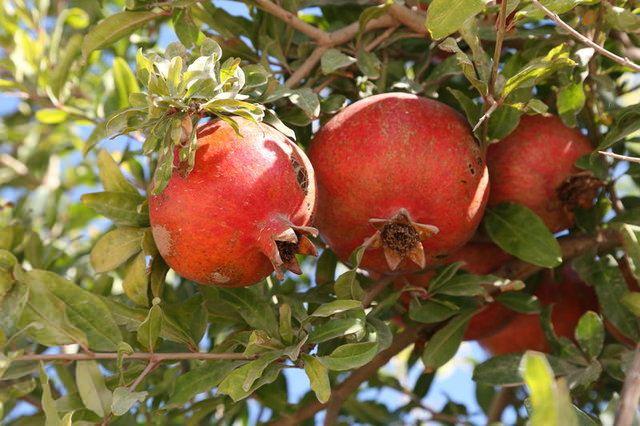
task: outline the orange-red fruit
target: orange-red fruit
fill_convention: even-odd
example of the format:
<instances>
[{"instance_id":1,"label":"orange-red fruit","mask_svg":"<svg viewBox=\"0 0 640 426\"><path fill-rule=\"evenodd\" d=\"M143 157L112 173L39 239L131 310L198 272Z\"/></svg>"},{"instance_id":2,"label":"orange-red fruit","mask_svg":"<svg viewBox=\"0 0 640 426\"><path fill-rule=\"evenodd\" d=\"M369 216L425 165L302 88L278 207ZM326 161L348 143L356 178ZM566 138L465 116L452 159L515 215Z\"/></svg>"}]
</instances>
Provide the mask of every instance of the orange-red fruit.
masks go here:
<instances>
[{"instance_id":1,"label":"orange-red fruit","mask_svg":"<svg viewBox=\"0 0 640 426\"><path fill-rule=\"evenodd\" d=\"M163 258L180 275L197 283L233 287L250 285L261 280L275 270L281 276L286 268L299 273L295 252L314 253L314 247L304 235L316 231L308 227L314 208L316 191L313 170L306 156L295 144L266 124L258 124L236 117L241 136L225 121L209 122L198 129L198 145L193 170L185 176L179 172L178 163L165 191L149 199L151 224L154 238Z\"/></svg>"},{"instance_id":2,"label":"orange-red fruit","mask_svg":"<svg viewBox=\"0 0 640 426\"><path fill-rule=\"evenodd\" d=\"M552 317L552 324L557 335L573 339L575 328L580 318L587 310L598 310L597 298L593 289L585 284L571 268L564 266L557 281L548 275L540 284L535 293L542 305L553 304ZM550 348L541 326L539 314L517 314L509 324L496 334L480 341L481 345L494 355L500 355L512 353L520 353L530 350L548 352Z\"/></svg>"},{"instance_id":3,"label":"orange-red fruit","mask_svg":"<svg viewBox=\"0 0 640 426\"><path fill-rule=\"evenodd\" d=\"M389 93L370 97L348 106L321 128L312 141L309 153L318 181L318 209L315 223L330 247L345 262L351 252L366 241L370 249L365 253L362 266L377 272L403 272L419 270L457 249L471 238L482 216L488 195L488 175L483 156L465 120L453 109L439 102L404 93Z\"/></svg>"},{"instance_id":4,"label":"orange-red fruit","mask_svg":"<svg viewBox=\"0 0 640 426\"><path fill-rule=\"evenodd\" d=\"M577 206L588 207L593 199L593 188L589 188L596 180L588 175L577 175L578 169L573 165L577 159L591 151L590 141L577 130L566 127L557 116L523 116L517 128L503 140L488 147L487 162L491 179L490 206L505 202L513 202L525 205L539 215L548 227L554 232L571 227L574 219L571 210Z\"/></svg>"}]
</instances>

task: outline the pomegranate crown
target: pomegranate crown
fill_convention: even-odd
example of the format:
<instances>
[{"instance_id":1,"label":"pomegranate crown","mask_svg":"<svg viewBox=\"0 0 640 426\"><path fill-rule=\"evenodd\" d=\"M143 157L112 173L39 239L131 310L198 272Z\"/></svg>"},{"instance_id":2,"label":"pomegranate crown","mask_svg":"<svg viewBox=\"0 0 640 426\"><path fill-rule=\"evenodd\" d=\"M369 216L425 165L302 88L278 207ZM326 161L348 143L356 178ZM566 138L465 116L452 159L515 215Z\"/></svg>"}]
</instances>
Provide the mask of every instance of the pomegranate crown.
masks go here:
<instances>
[{"instance_id":1,"label":"pomegranate crown","mask_svg":"<svg viewBox=\"0 0 640 426\"><path fill-rule=\"evenodd\" d=\"M137 67L136 76L142 87L140 91L133 92L129 97L129 106L112 115L106 125L106 133L113 136L141 131L145 137L142 149L146 155L158 152L158 165L154 176L153 193L158 195L166 186L174 168L174 155L178 155L181 166L188 174L193 168L197 143L196 131L198 122L203 117L215 117L229 123L235 130L240 131L233 117L241 117L257 122L267 122L287 136L295 138L295 134L279 120L273 111L263 106L261 102L271 101L280 84L272 84L273 78L261 65L253 64L242 66L239 58L228 58L223 60L223 51L215 40L207 38L203 40L199 47L189 51L180 43L170 43L163 56L156 53L143 54L139 49L136 59ZM135 77L130 75L131 84L136 86Z\"/></svg>"}]
</instances>

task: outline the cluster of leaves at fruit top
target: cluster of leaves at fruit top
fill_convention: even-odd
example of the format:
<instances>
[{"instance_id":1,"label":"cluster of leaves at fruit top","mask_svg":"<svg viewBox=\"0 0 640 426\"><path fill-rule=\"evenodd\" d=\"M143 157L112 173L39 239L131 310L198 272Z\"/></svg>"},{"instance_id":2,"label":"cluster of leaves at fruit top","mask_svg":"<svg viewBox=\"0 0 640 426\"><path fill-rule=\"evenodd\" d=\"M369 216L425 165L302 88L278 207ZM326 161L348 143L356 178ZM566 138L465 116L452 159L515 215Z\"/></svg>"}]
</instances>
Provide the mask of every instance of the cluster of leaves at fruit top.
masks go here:
<instances>
[{"instance_id":1,"label":"cluster of leaves at fruit top","mask_svg":"<svg viewBox=\"0 0 640 426\"><path fill-rule=\"evenodd\" d=\"M640 393L640 143L640 3L635 0L160 0L4 0L0 6L0 420L7 425L258 424L357 424L479 423L627 425L635 421ZM464 341L478 341L489 357L474 367L475 409L470 409L454 394L439 408L425 402L435 376L454 356ZM394 397L377 400L372 389Z\"/></svg>"}]
</instances>

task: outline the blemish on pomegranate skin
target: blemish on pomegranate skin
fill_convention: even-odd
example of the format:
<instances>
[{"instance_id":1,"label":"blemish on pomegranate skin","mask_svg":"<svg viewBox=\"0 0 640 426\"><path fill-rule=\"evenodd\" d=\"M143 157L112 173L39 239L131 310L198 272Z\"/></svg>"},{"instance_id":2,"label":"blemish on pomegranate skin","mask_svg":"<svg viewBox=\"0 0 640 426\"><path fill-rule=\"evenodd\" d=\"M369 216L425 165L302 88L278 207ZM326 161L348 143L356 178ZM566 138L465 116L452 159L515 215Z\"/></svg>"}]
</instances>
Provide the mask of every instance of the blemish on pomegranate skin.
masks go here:
<instances>
[{"instance_id":1,"label":"blemish on pomegranate skin","mask_svg":"<svg viewBox=\"0 0 640 426\"><path fill-rule=\"evenodd\" d=\"M152 230L153 237L160 253L163 257L167 256L171 256L173 247L171 234L164 226L158 225L153 225Z\"/></svg>"},{"instance_id":2,"label":"blemish on pomegranate skin","mask_svg":"<svg viewBox=\"0 0 640 426\"><path fill-rule=\"evenodd\" d=\"M210 277L212 281L219 284L223 284L229 282L231 278L227 276L218 272L213 272Z\"/></svg>"}]
</instances>

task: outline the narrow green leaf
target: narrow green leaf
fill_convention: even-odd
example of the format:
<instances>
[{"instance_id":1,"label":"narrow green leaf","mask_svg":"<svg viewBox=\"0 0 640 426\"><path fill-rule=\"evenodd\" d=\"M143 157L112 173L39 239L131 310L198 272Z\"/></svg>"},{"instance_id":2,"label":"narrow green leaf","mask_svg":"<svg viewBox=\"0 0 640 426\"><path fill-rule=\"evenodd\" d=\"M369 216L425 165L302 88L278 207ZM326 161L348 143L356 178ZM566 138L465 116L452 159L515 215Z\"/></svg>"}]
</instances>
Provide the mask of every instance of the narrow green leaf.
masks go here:
<instances>
[{"instance_id":1,"label":"narrow green leaf","mask_svg":"<svg viewBox=\"0 0 640 426\"><path fill-rule=\"evenodd\" d=\"M106 386L104 379L99 369L98 364L94 361L78 361L76 365L76 382L80 397L84 405L99 416L103 417L111 412L112 393Z\"/></svg>"},{"instance_id":2,"label":"narrow green leaf","mask_svg":"<svg viewBox=\"0 0 640 426\"><path fill-rule=\"evenodd\" d=\"M143 227L149 225L149 219L144 198L138 194L117 192L100 192L98 193L91 193L85 194L80 198L84 204L112 220L118 225Z\"/></svg>"},{"instance_id":3,"label":"narrow green leaf","mask_svg":"<svg viewBox=\"0 0 640 426\"><path fill-rule=\"evenodd\" d=\"M99 238L91 251L90 258L91 263L95 271L99 273L110 271L116 268L136 254L141 250L142 237L145 229L129 227L121 227L108 232Z\"/></svg>"},{"instance_id":4,"label":"narrow green leaf","mask_svg":"<svg viewBox=\"0 0 640 426\"><path fill-rule=\"evenodd\" d=\"M92 51L101 49L132 33L135 30L143 26L148 22L161 16L160 14L146 11L125 11L108 16L90 29L84 40L82 47L83 57L86 59Z\"/></svg>"},{"instance_id":5,"label":"narrow green leaf","mask_svg":"<svg viewBox=\"0 0 640 426\"><path fill-rule=\"evenodd\" d=\"M160 335L163 319L163 315L161 307L159 305L159 299L156 299L145 320L140 325L137 330L137 339L140 344L151 352L153 352L156 346L156 343Z\"/></svg>"},{"instance_id":6,"label":"narrow green leaf","mask_svg":"<svg viewBox=\"0 0 640 426\"><path fill-rule=\"evenodd\" d=\"M351 343L340 346L333 351L330 355L321 357L319 359L328 369L338 371L348 370L360 367L371 361L377 353L378 349L378 343L374 342L365 342L361 343Z\"/></svg>"},{"instance_id":7,"label":"narrow green leaf","mask_svg":"<svg viewBox=\"0 0 640 426\"><path fill-rule=\"evenodd\" d=\"M68 115L66 111L54 108L46 108L37 111L35 115L37 120L44 124L59 124L63 122L67 119Z\"/></svg>"},{"instance_id":8,"label":"narrow green leaf","mask_svg":"<svg viewBox=\"0 0 640 426\"><path fill-rule=\"evenodd\" d=\"M575 330L575 338L582 349L589 357L594 358L598 356L602 350L604 342L605 334L603 322L601 318L597 313L588 310L580 319Z\"/></svg>"},{"instance_id":9,"label":"narrow green leaf","mask_svg":"<svg viewBox=\"0 0 640 426\"><path fill-rule=\"evenodd\" d=\"M541 219L532 211L524 206L512 203L504 203L486 210L484 221L485 228L491 239L501 248L507 252L523 260L539 266L552 268L561 264L562 260L560 247L557 241Z\"/></svg>"},{"instance_id":10,"label":"narrow green leaf","mask_svg":"<svg viewBox=\"0 0 640 426\"><path fill-rule=\"evenodd\" d=\"M331 390L328 372L328 370L322 362L316 357L306 354L302 354L301 357L304 364L304 369L310 381L311 388L314 392L319 402L324 403L328 401L331 394Z\"/></svg>"},{"instance_id":11,"label":"narrow green leaf","mask_svg":"<svg viewBox=\"0 0 640 426\"><path fill-rule=\"evenodd\" d=\"M333 319L321 325L314 328L309 335L309 341L313 343L319 343L350 334L359 333L365 328L362 320L358 318L345 318L343 319Z\"/></svg>"},{"instance_id":12,"label":"narrow green leaf","mask_svg":"<svg viewBox=\"0 0 640 426\"><path fill-rule=\"evenodd\" d=\"M137 256L132 259L127 266L124 274L124 278L122 283L123 289L128 298L140 306L148 306L148 292L149 276L147 272L145 255L143 251L140 251Z\"/></svg>"},{"instance_id":13,"label":"narrow green leaf","mask_svg":"<svg viewBox=\"0 0 640 426\"><path fill-rule=\"evenodd\" d=\"M356 62L356 59L345 54L341 52L337 49L332 48L323 53L321 60L321 69L323 74L330 74L334 72L339 69L347 67Z\"/></svg>"},{"instance_id":14,"label":"narrow green leaf","mask_svg":"<svg viewBox=\"0 0 640 426\"><path fill-rule=\"evenodd\" d=\"M441 303L436 300L431 299L420 302L415 299L412 299L409 307L409 317L415 321L425 323L435 323L443 321L449 318L459 312L459 308L455 305L447 303Z\"/></svg>"},{"instance_id":15,"label":"narrow green leaf","mask_svg":"<svg viewBox=\"0 0 640 426\"><path fill-rule=\"evenodd\" d=\"M111 410L114 415L119 416L126 414L136 403L144 401L149 393L145 391L141 392L132 392L126 387L117 387L113 393L113 399L111 405Z\"/></svg>"},{"instance_id":16,"label":"narrow green leaf","mask_svg":"<svg viewBox=\"0 0 640 426\"><path fill-rule=\"evenodd\" d=\"M433 39L441 39L457 31L466 21L479 13L484 9L485 5L484 1L480 0L433 0L429 5L427 12L426 26L430 33Z\"/></svg>"},{"instance_id":17,"label":"narrow green leaf","mask_svg":"<svg viewBox=\"0 0 640 426\"><path fill-rule=\"evenodd\" d=\"M243 361L211 361L203 364L186 373L179 376L176 380L174 390L167 404L170 407L180 406L186 403L198 394L209 390L216 387L229 373L241 365Z\"/></svg>"},{"instance_id":18,"label":"narrow green leaf","mask_svg":"<svg viewBox=\"0 0 640 426\"><path fill-rule=\"evenodd\" d=\"M124 108L129 106L129 98L130 94L140 91L136 78L133 72L126 61L122 58L116 57L113 62L112 68L114 83L117 95L118 103L118 108Z\"/></svg>"},{"instance_id":19,"label":"narrow green leaf","mask_svg":"<svg viewBox=\"0 0 640 426\"><path fill-rule=\"evenodd\" d=\"M434 371L447 362L454 356L462 340L464 333L471 318L477 311L470 309L462 312L458 315L450 320L447 324L436 332L427 343L424 351L422 355L422 360L427 372Z\"/></svg>"},{"instance_id":20,"label":"narrow green leaf","mask_svg":"<svg viewBox=\"0 0 640 426\"><path fill-rule=\"evenodd\" d=\"M338 313L354 309L362 308L362 302L358 300L351 300L345 299L343 300L336 300L322 305L311 314L312 317L327 317L332 315Z\"/></svg>"}]
</instances>

